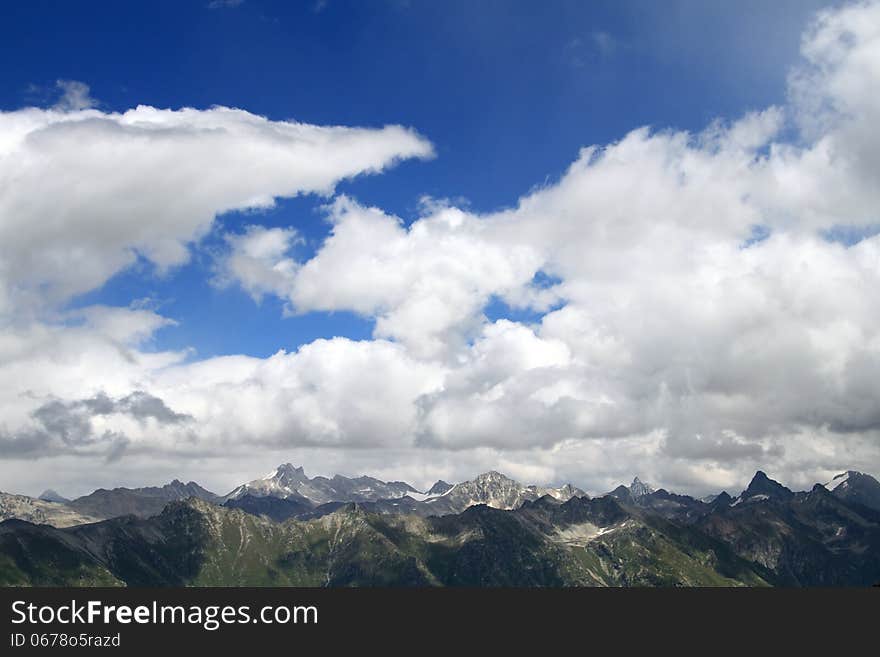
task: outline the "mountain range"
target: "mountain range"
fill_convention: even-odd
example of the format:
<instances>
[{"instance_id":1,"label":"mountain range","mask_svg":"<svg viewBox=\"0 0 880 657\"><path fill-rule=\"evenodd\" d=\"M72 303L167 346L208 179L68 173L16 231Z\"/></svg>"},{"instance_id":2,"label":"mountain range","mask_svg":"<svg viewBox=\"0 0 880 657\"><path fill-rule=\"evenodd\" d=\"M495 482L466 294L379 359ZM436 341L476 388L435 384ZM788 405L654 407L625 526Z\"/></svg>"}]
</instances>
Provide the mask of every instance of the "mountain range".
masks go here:
<instances>
[{"instance_id":1,"label":"mountain range","mask_svg":"<svg viewBox=\"0 0 880 657\"><path fill-rule=\"evenodd\" d=\"M319 477L309 480L303 473L302 468L295 468L296 483L291 484L291 464L286 464L262 479L239 487L227 496L224 507L238 508L279 521L290 518L307 519L320 517L332 513L348 503L357 502L366 511L381 514L408 514L426 517L461 513L469 507L481 504L508 511L546 495L563 502L573 497L588 497L585 492L569 484L556 488L525 485L495 471L484 473L472 480L452 485L439 480L424 494L401 482L386 483L367 477L348 479L338 476L330 480ZM327 482L334 482L335 499L320 504L316 502L328 499ZM390 492L392 496L382 496Z\"/></svg>"},{"instance_id":2,"label":"mountain range","mask_svg":"<svg viewBox=\"0 0 880 657\"><path fill-rule=\"evenodd\" d=\"M192 497L214 503L220 502L221 498L191 481L185 484L177 479L161 487L147 487L132 489L125 488L99 489L88 495L77 498L67 503L69 507L79 512L98 517L107 518L132 514L145 517L160 513L169 502Z\"/></svg>"},{"instance_id":3,"label":"mountain range","mask_svg":"<svg viewBox=\"0 0 880 657\"><path fill-rule=\"evenodd\" d=\"M66 526L126 515L148 517L158 514L170 502L192 497L215 504L222 504L281 520L306 514L315 517L331 513L345 504L355 502L376 513L411 513L424 516L458 513L475 504L485 504L501 509L512 509L546 494L563 501L575 496L586 496L585 492L569 484L556 488L525 485L494 471L481 474L473 480L455 484L438 481L425 493L401 481L386 482L367 476L351 478L338 475L331 478L320 476L309 478L302 468L286 462L264 477L238 486L226 495L218 495L191 481L187 483L176 480L159 487L99 489L70 501L50 489L37 498L0 492L0 520L15 518L58 526Z\"/></svg>"},{"instance_id":4,"label":"mountain range","mask_svg":"<svg viewBox=\"0 0 880 657\"><path fill-rule=\"evenodd\" d=\"M150 518L122 517L95 524L60 529L12 520L0 524L0 583L4 585L119 585L150 586L213 585L252 586L567 586L638 585L767 585L763 569L755 568L723 544L692 530L642 516L611 498L575 498L560 504L547 496L514 510L500 510L480 504L456 515L426 517L369 513L353 502L321 518L279 523L235 509L216 506L194 498L169 504L161 514Z\"/></svg>"},{"instance_id":5,"label":"mountain range","mask_svg":"<svg viewBox=\"0 0 880 657\"><path fill-rule=\"evenodd\" d=\"M454 485L440 481L424 493L403 482L385 482L369 477L307 477L302 468L284 464L263 478L241 485L223 497L177 480L163 487L101 490L66 503L0 493L0 557L0 585L207 585L400 586L404 585L521 586L737 585L858 586L880 583L880 483L869 475L850 471L801 493L792 491L759 471L736 498L725 492L702 500L652 487L638 480L593 499L572 484L553 489L524 485L494 471Z\"/></svg>"},{"instance_id":6,"label":"mountain range","mask_svg":"<svg viewBox=\"0 0 880 657\"><path fill-rule=\"evenodd\" d=\"M235 499L248 495L259 497L268 496L285 499L300 499L315 504L344 501L372 501L383 499L399 498L409 493L420 493L415 488L403 482L386 482L367 476L352 478L337 475L332 478L319 476L311 478L305 475L303 468L287 463L280 466L264 477L241 485L224 497L228 499Z\"/></svg>"}]
</instances>

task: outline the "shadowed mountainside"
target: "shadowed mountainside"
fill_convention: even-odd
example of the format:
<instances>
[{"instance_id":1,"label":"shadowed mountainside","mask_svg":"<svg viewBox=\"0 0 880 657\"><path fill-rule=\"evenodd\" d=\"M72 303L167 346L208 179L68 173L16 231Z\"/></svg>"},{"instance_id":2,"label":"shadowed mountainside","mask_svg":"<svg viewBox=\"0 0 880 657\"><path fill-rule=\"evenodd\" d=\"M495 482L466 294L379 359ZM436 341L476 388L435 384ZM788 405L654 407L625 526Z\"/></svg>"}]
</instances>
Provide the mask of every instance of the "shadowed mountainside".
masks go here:
<instances>
[{"instance_id":1,"label":"shadowed mountainside","mask_svg":"<svg viewBox=\"0 0 880 657\"><path fill-rule=\"evenodd\" d=\"M405 515L377 515L351 503L319 519L279 522L194 499L169 504L160 515L148 519L125 517L63 530L11 520L0 525L0 582L4 585L81 585L118 583L139 586L217 585L348 586L593 586L620 585L765 585L762 573L719 542L686 527L679 527L660 519L647 519L611 498L573 498L563 504L547 496L511 512L478 505L458 515L424 518ZM64 567L55 566L62 554Z\"/></svg>"}]
</instances>

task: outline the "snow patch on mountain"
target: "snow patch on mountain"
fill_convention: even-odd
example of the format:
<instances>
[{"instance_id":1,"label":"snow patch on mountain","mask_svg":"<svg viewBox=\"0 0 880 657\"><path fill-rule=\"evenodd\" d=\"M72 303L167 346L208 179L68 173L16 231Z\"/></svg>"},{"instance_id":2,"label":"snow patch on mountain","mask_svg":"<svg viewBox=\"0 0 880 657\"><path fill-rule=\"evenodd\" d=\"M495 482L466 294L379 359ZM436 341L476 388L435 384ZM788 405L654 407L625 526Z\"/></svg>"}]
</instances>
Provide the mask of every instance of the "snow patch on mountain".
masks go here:
<instances>
[{"instance_id":1,"label":"snow patch on mountain","mask_svg":"<svg viewBox=\"0 0 880 657\"><path fill-rule=\"evenodd\" d=\"M832 491L840 487L847 487L849 479L852 472L848 471L847 472L837 475L829 482L825 483L824 487L830 491Z\"/></svg>"}]
</instances>

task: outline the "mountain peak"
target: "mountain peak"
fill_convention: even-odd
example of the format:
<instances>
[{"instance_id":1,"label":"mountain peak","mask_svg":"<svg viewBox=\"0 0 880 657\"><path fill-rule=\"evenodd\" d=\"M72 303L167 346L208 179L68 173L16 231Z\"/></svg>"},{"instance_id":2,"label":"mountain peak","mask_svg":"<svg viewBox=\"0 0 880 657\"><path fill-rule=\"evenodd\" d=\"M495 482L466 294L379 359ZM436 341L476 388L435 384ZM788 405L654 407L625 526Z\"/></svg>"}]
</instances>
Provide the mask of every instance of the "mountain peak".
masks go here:
<instances>
[{"instance_id":1,"label":"mountain peak","mask_svg":"<svg viewBox=\"0 0 880 657\"><path fill-rule=\"evenodd\" d=\"M503 474L495 470L491 470L484 473L478 475L475 480L479 481L510 480L510 478Z\"/></svg>"},{"instance_id":2,"label":"mountain peak","mask_svg":"<svg viewBox=\"0 0 880 657\"><path fill-rule=\"evenodd\" d=\"M863 473L853 470L849 470L833 477L831 481L825 484L824 487L830 491L834 490L841 486L845 487L849 485L851 480L864 476Z\"/></svg>"},{"instance_id":3,"label":"mountain peak","mask_svg":"<svg viewBox=\"0 0 880 657\"><path fill-rule=\"evenodd\" d=\"M522 484L496 471L492 470L478 475L472 480L460 483L453 487L443 499L462 509L476 505L484 504L497 509L504 509L517 508L527 499L533 499L539 496Z\"/></svg>"},{"instance_id":4,"label":"mountain peak","mask_svg":"<svg viewBox=\"0 0 880 657\"><path fill-rule=\"evenodd\" d=\"M794 494L791 490L770 478L763 471L758 470L747 487L740 496L741 500L746 500L750 498L761 497L761 499L769 498L778 499L790 499Z\"/></svg>"},{"instance_id":5,"label":"mountain peak","mask_svg":"<svg viewBox=\"0 0 880 657\"><path fill-rule=\"evenodd\" d=\"M707 496L700 499L700 501L714 509L722 508L731 506L735 500L732 496L725 491L721 491L720 493Z\"/></svg>"},{"instance_id":6,"label":"mountain peak","mask_svg":"<svg viewBox=\"0 0 880 657\"><path fill-rule=\"evenodd\" d=\"M70 501L70 500L64 497L52 489L47 489L39 495L38 499L49 502L66 503Z\"/></svg>"},{"instance_id":7,"label":"mountain peak","mask_svg":"<svg viewBox=\"0 0 880 657\"><path fill-rule=\"evenodd\" d=\"M629 488L629 490L634 499L638 499L654 492L654 490L650 485L643 482L636 476Z\"/></svg>"},{"instance_id":8,"label":"mountain peak","mask_svg":"<svg viewBox=\"0 0 880 657\"><path fill-rule=\"evenodd\" d=\"M504 474L494 470L478 474L471 482L464 482L460 485L474 484L480 486L501 486L510 487L510 486L521 487L520 483Z\"/></svg>"},{"instance_id":9,"label":"mountain peak","mask_svg":"<svg viewBox=\"0 0 880 657\"><path fill-rule=\"evenodd\" d=\"M634 497L632 491L626 486L621 484L613 490L609 492L604 496L609 497L617 498L616 499L630 504L634 502Z\"/></svg>"},{"instance_id":10,"label":"mountain peak","mask_svg":"<svg viewBox=\"0 0 880 657\"><path fill-rule=\"evenodd\" d=\"M193 481L185 483L178 479L173 479L170 483L160 487L164 491L185 497L194 496L209 499L216 496L202 487L197 483Z\"/></svg>"},{"instance_id":11,"label":"mountain peak","mask_svg":"<svg viewBox=\"0 0 880 657\"><path fill-rule=\"evenodd\" d=\"M456 485L457 489L473 491L479 490L484 491L510 490L524 488L524 485L497 471L493 470L476 475L472 480L460 483Z\"/></svg>"},{"instance_id":12,"label":"mountain peak","mask_svg":"<svg viewBox=\"0 0 880 657\"><path fill-rule=\"evenodd\" d=\"M442 495L448 492L453 486L443 480L439 480L433 484L433 485L427 492L428 495Z\"/></svg>"},{"instance_id":13,"label":"mountain peak","mask_svg":"<svg viewBox=\"0 0 880 657\"><path fill-rule=\"evenodd\" d=\"M285 463L278 466L273 473L264 478L265 481L274 483L284 488L289 488L293 487L297 484L308 482L309 478L305 475L303 466L297 467L289 463Z\"/></svg>"},{"instance_id":14,"label":"mountain peak","mask_svg":"<svg viewBox=\"0 0 880 657\"><path fill-rule=\"evenodd\" d=\"M826 483L824 487L837 497L849 501L855 502L876 510L880 510L880 482L870 475L853 470L849 470L834 477L830 482Z\"/></svg>"},{"instance_id":15,"label":"mountain peak","mask_svg":"<svg viewBox=\"0 0 880 657\"><path fill-rule=\"evenodd\" d=\"M320 476L310 478L306 475L302 466L295 466L290 463L283 463L272 472L261 479L242 484L225 496L225 500L238 499L246 495L258 497L269 496L285 499L294 499L305 500L318 505L330 502L362 502L400 498L409 493L418 491L405 482L385 482L369 476L362 476L351 478L337 474L331 478Z\"/></svg>"},{"instance_id":16,"label":"mountain peak","mask_svg":"<svg viewBox=\"0 0 880 657\"><path fill-rule=\"evenodd\" d=\"M265 477L267 479L278 478L284 476L296 476L305 477L304 468L301 466L297 467L288 462L280 465L276 468L274 472Z\"/></svg>"}]
</instances>

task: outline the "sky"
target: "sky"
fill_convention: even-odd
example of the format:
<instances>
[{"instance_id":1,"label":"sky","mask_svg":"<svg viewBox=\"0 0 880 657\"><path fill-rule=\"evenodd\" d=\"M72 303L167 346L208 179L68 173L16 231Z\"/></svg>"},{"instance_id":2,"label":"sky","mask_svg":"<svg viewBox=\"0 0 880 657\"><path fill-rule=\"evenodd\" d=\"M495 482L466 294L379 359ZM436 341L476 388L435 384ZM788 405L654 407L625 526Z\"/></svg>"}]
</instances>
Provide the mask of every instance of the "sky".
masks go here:
<instances>
[{"instance_id":1,"label":"sky","mask_svg":"<svg viewBox=\"0 0 880 657\"><path fill-rule=\"evenodd\" d=\"M880 474L880 216L880 101L880 4L873 2L485 2L216 0L155 2L4 3L0 34L0 489L35 494L48 487L73 496L100 487L149 485L190 478L221 493L288 460L312 474L369 474L426 487L439 478L455 482L493 468L536 485L571 483L598 493L637 476L656 485L694 494L743 489L756 469L801 489L849 468Z\"/></svg>"}]
</instances>

